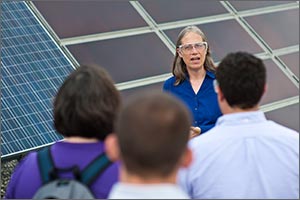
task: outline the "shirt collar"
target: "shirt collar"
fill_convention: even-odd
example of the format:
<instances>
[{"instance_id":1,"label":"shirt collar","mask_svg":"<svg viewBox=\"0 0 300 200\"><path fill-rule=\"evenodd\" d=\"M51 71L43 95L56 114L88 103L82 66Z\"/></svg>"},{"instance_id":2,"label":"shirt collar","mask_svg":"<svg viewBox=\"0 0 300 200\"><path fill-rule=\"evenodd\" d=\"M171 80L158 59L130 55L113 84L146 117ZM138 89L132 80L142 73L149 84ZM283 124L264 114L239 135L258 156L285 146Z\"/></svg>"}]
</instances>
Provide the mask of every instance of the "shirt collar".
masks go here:
<instances>
[{"instance_id":1,"label":"shirt collar","mask_svg":"<svg viewBox=\"0 0 300 200\"><path fill-rule=\"evenodd\" d=\"M262 122L267 120L263 112L261 111L249 111L251 112L246 112L236 113L226 114L218 118L217 123L216 121L216 126L229 125L249 124L252 123Z\"/></svg>"},{"instance_id":2,"label":"shirt collar","mask_svg":"<svg viewBox=\"0 0 300 200\"><path fill-rule=\"evenodd\" d=\"M207 76L211 78L211 79L215 79L215 74L212 72L206 70L206 75L204 76ZM186 80L189 80L189 75L190 74L186 73Z\"/></svg>"}]
</instances>

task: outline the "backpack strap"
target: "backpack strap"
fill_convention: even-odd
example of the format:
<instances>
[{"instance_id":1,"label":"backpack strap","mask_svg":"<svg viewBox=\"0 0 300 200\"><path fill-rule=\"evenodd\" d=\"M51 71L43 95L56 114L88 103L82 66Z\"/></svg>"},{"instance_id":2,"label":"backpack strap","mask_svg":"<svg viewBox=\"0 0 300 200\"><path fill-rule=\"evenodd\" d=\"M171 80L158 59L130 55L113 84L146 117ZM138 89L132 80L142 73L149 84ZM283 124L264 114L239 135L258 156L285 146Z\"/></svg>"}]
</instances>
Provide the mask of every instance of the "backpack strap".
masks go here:
<instances>
[{"instance_id":1,"label":"backpack strap","mask_svg":"<svg viewBox=\"0 0 300 200\"><path fill-rule=\"evenodd\" d=\"M73 172L75 176L79 176L81 182L89 186L96 180L98 176L106 170L112 163L107 156L105 152L104 152L98 156L83 169L81 173L78 170L79 174ZM42 180L43 184L47 183L53 179L54 178L50 176L52 171L53 173L55 169L55 167L54 162L51 154L51 150L50 147L45 147L45 148L39 151L38 152L38 162L40 173ZM68 170L70 169L65 169Z\"/></svg>"},{"instance_id":2,"label":"backpack strap","mask_svg":"<svg viewBox=\"0 0 300 200\"><path fill-rule=\"evenodd\" d=\"M105 152L104 152L98 156L85 168L83 170L81 173L81 182L89 186L96 180L98 176L106 170L112 163L107 156Z\"/></svg>"},{"instance_id":3,"label":"backpack strap","mask_svg":"<svg viewBox=\"0 0 300 200\"><path fill-rule=\"evenodd\" d=\"M54 167L54 164L52 156L50 151L50 147L45 147L45 148L39 151L38 152L37 156L38 160L38 162L40 173L42 180L43 184L44 184L50 181L51 179L49 175L50 171L52 171Z\"/></svg>"}]
</instances>

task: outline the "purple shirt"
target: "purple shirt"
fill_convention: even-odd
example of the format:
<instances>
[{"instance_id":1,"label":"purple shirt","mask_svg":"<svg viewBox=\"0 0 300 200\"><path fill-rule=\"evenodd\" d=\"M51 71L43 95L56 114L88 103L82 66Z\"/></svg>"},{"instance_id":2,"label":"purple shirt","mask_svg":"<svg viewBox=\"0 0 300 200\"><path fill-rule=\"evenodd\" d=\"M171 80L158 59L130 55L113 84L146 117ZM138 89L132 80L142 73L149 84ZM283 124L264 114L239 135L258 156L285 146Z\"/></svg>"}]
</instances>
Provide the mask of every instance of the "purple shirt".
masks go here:
<instances>
[{"instance_id":1,"label":"purple shirt","mask_svg":"<svg viewBox=\"0 0 300 200\"><path fill-rule=\"evenodd\" d=\"M5 198L11 199L15 198L20 199L31 199L42 184L40 173L38 166L37 159L37 152L32 152L27 155L24 159L22 159L15 169L7 188ZM76 165L82 170L84 168L96 157L104 151L104 146L103 142L91 143L71 143L60 141L51 146L51 150L52 156L56 167L61 168L65 168ZM96 198L106 199L114 183L118 182L119 174L119 165L116 163L114 163L106 169L91 186L91 189ZM72 177L72 173L61 174L61 177Z\"/></svg>"}]
</instances>

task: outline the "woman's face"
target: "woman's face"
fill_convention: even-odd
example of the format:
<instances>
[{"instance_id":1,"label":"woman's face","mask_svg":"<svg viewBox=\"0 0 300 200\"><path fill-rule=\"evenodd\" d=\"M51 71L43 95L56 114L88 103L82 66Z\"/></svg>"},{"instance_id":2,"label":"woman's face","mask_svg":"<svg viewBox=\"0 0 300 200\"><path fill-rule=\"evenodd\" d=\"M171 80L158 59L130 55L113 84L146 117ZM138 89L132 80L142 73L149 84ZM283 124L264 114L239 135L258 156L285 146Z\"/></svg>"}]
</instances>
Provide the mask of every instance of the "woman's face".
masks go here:
<instances>
[{"instance_id":1,"label":"woman's face","mask_svg":"<svg viewBox=\"0 0 300 200\"><path fill-rule=\"evenodd\" d=\"M192 32L190 32L185 34L181 41L181 44L177 50L179 55L183 60L187 66L187 70L197 70L203 68L204 63L205 61L207 49L207 43L203 43L203 39L199 34Z\"/></svg>"}]
</instances>

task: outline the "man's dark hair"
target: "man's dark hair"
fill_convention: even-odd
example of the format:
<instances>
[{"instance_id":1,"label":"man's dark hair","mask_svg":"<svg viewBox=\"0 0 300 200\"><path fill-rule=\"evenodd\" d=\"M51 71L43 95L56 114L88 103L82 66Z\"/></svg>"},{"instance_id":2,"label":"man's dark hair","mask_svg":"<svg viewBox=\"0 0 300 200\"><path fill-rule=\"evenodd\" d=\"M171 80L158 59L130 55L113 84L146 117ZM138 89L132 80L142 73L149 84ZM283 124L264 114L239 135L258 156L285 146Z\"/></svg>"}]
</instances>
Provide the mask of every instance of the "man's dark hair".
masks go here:
<instances>
[{"instance_id":1,"label":"man's dark hair","mask_svg":"<svg viewBox=\"0 0 300 200\"><path fill-rule=\"evenodd\" d=\"M120 95L108 73L101 67L94 65L83 65L78 68L68 76L60 88L56 96L54 103L54 125L57 131L64 136L70 137L71 136L78 136L88 138L97 138L103 141L108 134L114 131L114 123L120 107L121 101Z\"/></svg>"},{"instance_id":2,"label":"man's dark hair","mask_svg":"<svg viewBox=\"0 0 300 200\"><path fill-rule=\"evenodd\" d=\"M237 52L228 54L221 62L217 68L216 74L216 78L223 94L228 103L232 107L238 107L244 109L251 108L258 104L264 92L264 88L266 81L266 69L264 64L262 60L249 53L245 52Z\"/></svg>"},{"instance_id":3,"label":"man's dark hair","mask_svg":"<svg viewBox=\"0 0 300 200\"><path fill-rule=\"evenodd\" d=\"M189 112L185 106L175 97L165 93L159 92L149 92L146 94L140 94L131 98L124 107L117 121L117 125L116 130L120 148L121 156L126 169L129 173L141 176L147 178L155 176L166 177L175 170L180 159L185 151L189 135L189 131L191 124L191 117Z\"/></svg>"}]
</instances>

